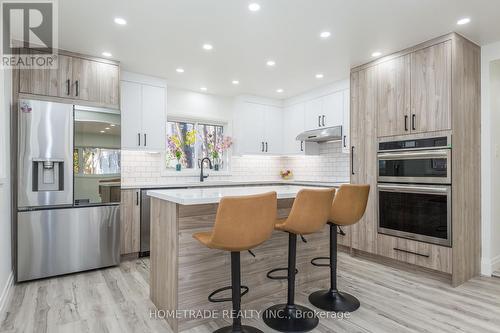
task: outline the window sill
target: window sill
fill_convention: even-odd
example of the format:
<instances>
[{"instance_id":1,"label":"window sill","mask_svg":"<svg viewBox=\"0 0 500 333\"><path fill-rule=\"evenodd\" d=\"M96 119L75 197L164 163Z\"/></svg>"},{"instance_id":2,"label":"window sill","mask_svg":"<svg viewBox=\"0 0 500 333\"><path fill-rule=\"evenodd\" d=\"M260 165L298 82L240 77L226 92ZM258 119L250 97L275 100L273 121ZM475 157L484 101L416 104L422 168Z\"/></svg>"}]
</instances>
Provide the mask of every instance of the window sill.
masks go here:
<instances>
[{"instance_id":1,"label":"window sill","mask_svg":"<svg viewBox=\"0 0 500 333\"><path fill-rule=\"evenodd\" d=\"M183 170L179 171L171 170L163 170L161 174L162 177L184 177L199 176L200 174L200 170ZM208 169L204 169L204 175L219 176L230 176L233 174L228 170L216 171L206 168Z\"/></svg>"}]
</instances>

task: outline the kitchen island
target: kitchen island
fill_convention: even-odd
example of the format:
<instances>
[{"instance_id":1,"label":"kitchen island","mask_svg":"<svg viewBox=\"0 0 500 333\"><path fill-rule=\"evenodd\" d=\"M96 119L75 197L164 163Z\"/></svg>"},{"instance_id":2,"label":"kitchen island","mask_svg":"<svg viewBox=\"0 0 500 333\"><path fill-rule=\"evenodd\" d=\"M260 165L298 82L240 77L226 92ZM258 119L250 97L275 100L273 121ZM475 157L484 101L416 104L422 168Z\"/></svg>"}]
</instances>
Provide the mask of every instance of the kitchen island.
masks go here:
<instances>
[{"instance_id":1,"label":"kitchen island","mask_svg":"<svg viewBox=\"0 0 500 333\"><path fill-rule=\"evenodd\" d=\"M223 197L257 194L276 191L278 199L278 217L287 217L295 197L300 190L314 187L283 185L277 186L207 188L200 188L169 190L152 190L147 192L151 199L151 258L150 296L157 309L165 311L165 319L175 333L195 327L213 319L200 316L200 311L215 311L230 310L231 303L210 303L207 298L210 293L216 289L230 285L230 256L228 252L206 248L192 237L193 233L212 230L219 201ZM243 252L241 258L242 285L249 286L250 292L242 298L242 310L265 310L264 305L271 295L286 299L286 280L269 280L265 275L269 270L280 267L287 267L288 237L286 233L275 231L271 239L253 250L256 256ZM329 270L312 266L309 261L314 257L328 255L329 243L329 229L325 227L323 231L307 237L307 243L299 242L297 252L297 290L300 291L302 285L308 283L307 288L313 288L315 281L329 278ZM175 315L170 315L177 310L181 310Z\"/></svg>"}]
</instances>

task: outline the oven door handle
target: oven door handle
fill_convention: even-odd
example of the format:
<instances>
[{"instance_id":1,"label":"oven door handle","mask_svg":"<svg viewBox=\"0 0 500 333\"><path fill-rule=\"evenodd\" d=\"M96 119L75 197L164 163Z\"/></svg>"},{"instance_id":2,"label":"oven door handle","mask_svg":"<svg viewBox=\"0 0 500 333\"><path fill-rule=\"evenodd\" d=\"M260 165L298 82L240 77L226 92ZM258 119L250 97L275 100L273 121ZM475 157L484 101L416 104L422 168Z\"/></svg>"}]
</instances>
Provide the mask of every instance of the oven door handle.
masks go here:
<instances>
[{"instance_id":1,"label":"oven door handle","mask_svg":"<svg viewBox=\"0 0 500 333\"><path fill-rule=\"evenodd\" d=\"M378 153L378 159L381 160L412 159L436 158L449 158L450 150L434 150L436 151L420 152L415 152L393 153Z\"/></svg>"},{"instance_id":2,"label":"oven door handle","mask_svg":"<svg viewBox=\"0 0 500 333\"><path fill-rule=\"evenodd\" d=\"M446 195L450 192L450 187L426 186L422 186L390 185L380 184L376 187L378 187L379 191L394 192L416 193L435 194Z\"/></svg>"}]
</instances>

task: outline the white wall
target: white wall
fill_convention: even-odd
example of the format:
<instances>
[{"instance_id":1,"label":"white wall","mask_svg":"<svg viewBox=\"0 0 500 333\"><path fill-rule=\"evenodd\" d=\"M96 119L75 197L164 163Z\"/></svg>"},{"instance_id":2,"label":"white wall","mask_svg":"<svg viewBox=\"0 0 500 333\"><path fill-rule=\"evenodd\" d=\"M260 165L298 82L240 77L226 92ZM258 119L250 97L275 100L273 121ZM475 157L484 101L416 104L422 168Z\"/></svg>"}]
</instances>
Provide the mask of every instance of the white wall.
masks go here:
<instances>
[{"instance_id":1,"label":"white wall","mask_svg":"<svg viewBox=\"0 0 500 333\"><path fill-rule=\"evenodd\" d=\"M214 121L215 120L227 123L228 125L228 134L229 136L232 125L233 98L206 94L169 87L167 95L167 118L183 118L199 120L205 119Z\"/></svg>"},{"instance_id":2,"label":"white wall","mask_svg":"<svg viewBox=\"0 0 500 333\"><path fill-rule=\"evenodd\" d=\"M2 318L2 314L7 296L8 287L12 284L11 244L11 211L10 207L11 203L10 182L9 178L10 172L10 167L9 163L10 159L10 119L9 114L11 95L11 73L0 69L0 137L0 163L3 163L0 167L0 319Z\"/></svg>"},{"instance_id":3,"label":"white wall","mask_svg":"<svg viewBox=\"0 0 500 333\"><path fill-rule=\"evenodd\" d=\"M481 135L481 155L482 217L482 259L481 272L485 275L491 275L492 270L500 268L500 174L497 173L500 168L500 133L497 129L500 122L500 76L497 76L500 72L498 60L500 60L500 42L482 46L482 71L481 75L482 93L481 102L482 106ZM492 76L492 70L497 73ZM492 62L495 62L493 69Z\"/></svg>"}]
</instances>

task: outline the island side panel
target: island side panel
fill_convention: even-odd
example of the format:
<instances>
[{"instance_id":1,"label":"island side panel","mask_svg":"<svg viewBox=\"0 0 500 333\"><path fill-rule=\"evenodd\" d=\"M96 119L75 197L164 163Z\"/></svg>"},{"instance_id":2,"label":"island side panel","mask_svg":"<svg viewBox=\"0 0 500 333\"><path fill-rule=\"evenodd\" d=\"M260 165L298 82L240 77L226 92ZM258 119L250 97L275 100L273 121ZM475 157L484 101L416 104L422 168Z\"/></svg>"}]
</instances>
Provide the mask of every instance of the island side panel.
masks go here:
<instances>
[{"instance_id":1,"label":"island side panel","mask_svg":"<svg viewBox=\"0 0 500 333\"><path fill-rule=\"evenodd\" d=\"M191 237L193 233L212 230L217 208L217 204L209 205L179 206L179 310L227 310L231 309L231 303L210 303L207 299L208 295L216 289L230 285L230 256L228 252L207 248ZM247 252L241 252L241 276L242 285L247 285L250 289L249 293L242 298L242 309L252 309L263 310L260 305L270 301L277 294L286 302L286 286L285 281L270 280L266 276L267 272L274 268L287 266L288 246L288 233L275 231L270 240L254 249L255 258ZM315 267L310 264L310 260L315 256L328 255L329 243L328 226L323 231L314 235L307 236L308 243L298 242L297 265L300 272L297 276L297 285L304 284L328 278L329 270ZM211 319L193 319L185 318L179 320L179 330L181 331L195 327ZM278 200L278 217L287 217L294 199ZM230 297L228 291L224 296Z\"/></svg>"},{"instance_id":2,"label":"island side panel","mask_svg":"<svg viewBox=\"0 0 500 333\"><path fill-rule=\"evenodd\" d=\"M178 240L178 205L174 203L158 199L153 197L151 200L151 207L150 276L150 298L158 310L171 311L175 311L178 307L178 257L179 253ZM166 316L166 320L174 332L178 332L178 324L177 320L171 316Z\"/></svg>"}]
</instances>

